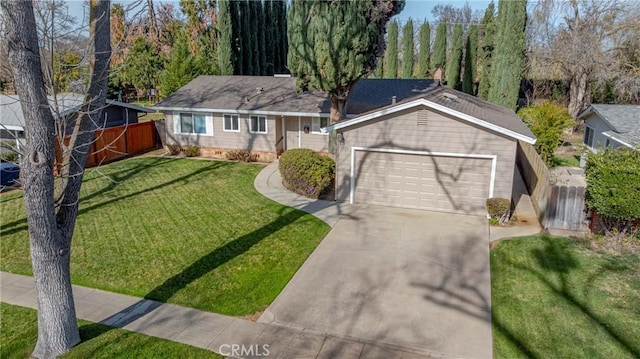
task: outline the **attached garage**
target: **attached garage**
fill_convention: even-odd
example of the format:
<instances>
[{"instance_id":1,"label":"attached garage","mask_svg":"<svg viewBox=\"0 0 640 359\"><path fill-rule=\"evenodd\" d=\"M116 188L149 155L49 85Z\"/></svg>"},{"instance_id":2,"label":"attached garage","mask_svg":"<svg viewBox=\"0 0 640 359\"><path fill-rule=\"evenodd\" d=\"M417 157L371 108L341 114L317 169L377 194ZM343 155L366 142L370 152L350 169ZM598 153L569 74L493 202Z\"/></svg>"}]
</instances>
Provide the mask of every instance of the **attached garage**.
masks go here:
<instances>
[{"instance_id":1,"label":"attached garage","mask_svg":"<svg viewBox=\"0 0 640 359\"><path fill-rule=\"evenodd\" d=\"M511 199L515 166L517 140L535 144L535 138L513 111L483 101L476 98L450 89L439 87L420 98L386 107L380 110L327 127L325 131L336 131L338 147L336 158L336 200L352 203L369 204L439 211L482 216L486 215L486 198L497 197Z\"/></svg>"},{"instance_id":2,"label":"attached garage","mask_svg":"<svg viewBox=\"0 0 640 359\"><path fill-rule=\"evenodd\" d=\"M496 156L450 153L435 153L416 151L382 149L378 148L353 148L352 155L354 159L352 170L351 203L383 205L406 208L454 212L461 212L478 215L484 215L486 198L492 197Z\"/></svg>"}]
</instances>

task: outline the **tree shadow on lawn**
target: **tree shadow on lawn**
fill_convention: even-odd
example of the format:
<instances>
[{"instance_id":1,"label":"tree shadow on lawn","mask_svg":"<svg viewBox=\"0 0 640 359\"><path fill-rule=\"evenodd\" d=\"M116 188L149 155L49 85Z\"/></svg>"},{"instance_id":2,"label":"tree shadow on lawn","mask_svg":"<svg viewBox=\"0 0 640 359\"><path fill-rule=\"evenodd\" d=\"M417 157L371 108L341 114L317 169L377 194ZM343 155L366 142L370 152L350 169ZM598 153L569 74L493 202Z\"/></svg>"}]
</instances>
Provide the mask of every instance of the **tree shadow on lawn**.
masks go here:
<instances>
[{"instance_id":1,"label":"tree shadow on lawn","mask_svg":"<svg viewBox=\"0 0 640 359\"><path fill-rule=\"evenodd\" d=\"M567 243L547 236L539 240L545 241L544 249L534 248L531 252L536 261L536 266L528 266L515 263L510 263L516 268L534 275L538 281L556 295L558 299L567 303L573 308L577 309L587 318L590 323L600 329L605 333L623 349L635 357L640 357L640 347L637 342L632 342L625 338L617 327L615 323L609 322L602 316L596 313L586 299L582 299L577 296L577 289L571 289L570 278L572 272L579 269L579 264ZM524 333L517 334L517 328L508 328L507 323L502 323L498 314L494 310L493 317L495 329L510 341L527 357L533 358L547 356L543 353L535 354L535 348L528 344ZM598 278L607 272L625 272L633 269L624 264L612 259L602 266L601 270L583 280L582 293L587 299L591 288Z\"/></svg>"},{"instance_id":2,"label":"tree shadow on lawn","mask_svg":"<svg viewBox=\"0 0 640 359\"><path fill-rule=\"evenodd\" d=\"M190 179L208 171L235 164L230 162L216 161L208 165L181 177L132 193L112 198L87 207L81 207L78 212L78 215L83 214L121 200L131 198L169 186L173 184L180 183L186 184ZM160 159L147 165L137 167L116 172L116 177L110 184L90 194L83 196L80 200L81 203L115 189L120 184L133 176L140 173L149 168L165 164L172 161L176 161L176 159ZM23 218L9 223L3 223L0 229L0 237L9 235L28 229L26 214ZM109 176L113 175L110 172Z\"/></svg>"}]
</instances>

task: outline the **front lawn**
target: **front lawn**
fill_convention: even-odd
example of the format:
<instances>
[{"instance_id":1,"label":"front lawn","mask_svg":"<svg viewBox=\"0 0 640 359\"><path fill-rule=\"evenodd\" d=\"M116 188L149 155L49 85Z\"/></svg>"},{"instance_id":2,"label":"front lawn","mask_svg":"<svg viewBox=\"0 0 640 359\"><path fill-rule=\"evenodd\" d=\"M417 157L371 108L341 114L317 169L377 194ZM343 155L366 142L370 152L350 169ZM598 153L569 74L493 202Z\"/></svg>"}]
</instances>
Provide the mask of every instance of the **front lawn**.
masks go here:
<instances>
[{"instance_id":1,"label":"front lawn","mask_svg":"<svg viewBox=\"0 0 640 359\"><path fill-rule=\"evenodd\" d=\"M207 350L193 347L187 345L107 326L79 320L78 324L82 342L60 358L195 358L222 358L222 356ZM37 311L0 302L0 312L2 320L2 329L0 333L0 352L3 359L13 358L18 359L29 358L37 340Z\"/></svg>"},{"instance_id":2,"label":"front lawn","mask_svg":"<svg viewBox=\"0 0 640 359\"><path fill-rule=\"evenodd\" d=\"M499 242L491 251L491 257L494 357L500 358L640 358L640 258L633 254L617 255L601 253L590 249L585 241L558 237L526 237Z\"/></svg>"},{"instance_id":3,"label":"front lawn","mask_svg":"<svg viewBox=\"0 0 640 359\"><path fill-rule=\"evenodd\" d=\"M269 305L329 230L328 226L313 216L268 200L254 190L253 179L263 166L255 164L164 158L136 158L89 170L83 184L79 215L73 242L71 267L72 283L230 315L248 315L262 310ZM0 195L2 218L0 241L2 252L1 270L31 276L27 227L23 201L20 190Z\"/></svg>"}]
</instances>

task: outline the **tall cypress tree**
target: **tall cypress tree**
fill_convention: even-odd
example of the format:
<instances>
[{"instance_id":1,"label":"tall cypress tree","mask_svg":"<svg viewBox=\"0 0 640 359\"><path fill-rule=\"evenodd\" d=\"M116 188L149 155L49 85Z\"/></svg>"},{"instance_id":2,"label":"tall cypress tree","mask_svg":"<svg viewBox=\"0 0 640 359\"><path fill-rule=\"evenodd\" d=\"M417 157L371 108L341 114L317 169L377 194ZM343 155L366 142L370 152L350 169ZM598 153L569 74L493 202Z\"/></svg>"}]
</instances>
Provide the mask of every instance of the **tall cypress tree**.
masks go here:
<instances>
[{"instance_id":1,"label":"tall cypress tree","mask_svg":"<svg viewBox=\"0 0 640 359\"><path fill-rule=\"evenodd\" d=\"M430 51L430 24L426 20L420 25L419 38L419 55L418 62L417 77L421 79L423 78L427 78L429 73Z\"/></svg>"},{"instance_id":2,"label":"tall cypress tree","mask_svg":"<svg viewBox=\"0 0 640 359\"><path fill-rule=\"evenodd\" d=\"M402 58L402 78L408 79L413 77L414 67L414 36L413 21L410 17L403 27L402 36L403 47Z\"/></svg>"},{"instance_id":3,"label":"tall cypress tree","mask_svg":"<svg viewBox=\"0 0 640 359\"><path fill-rule=\"evenodd\" d=\"M378 57L377 60L377 65L374 71L374 77L379 79L384 78L384 70L383 72L384 66L384 58L382 57Z\"/></svg>"},{"instance_id":4,"label":"tall cypress tree","mask_svg":"<svg viewBox=\"0 0 640 359\"><path fill-rule=\"evenodd\" d=\"M234 75L242 75L244 70L244 58L242 49L243 43L243 34L241 10L241 1L230 1L232 33L232 47L234 70Z\"/></svg>"},{"instance_id":5,"label":"tall cypress tree","mask_svg":"<svg viewBox=\"0 0 640 359\"><path fill-rule=\"evenodd\" d=\"M233 55L232 51L233 35L231 13L231 7L230 0L218 0L218 20L217 24L218 28L218 43L217 47L219 68L221 75L233 75L234 71L234 68L232 60Z\"/></svg>"},{"instance_id":6,"label":"tall cypress tree","mask_svg":"<svg viewBox=\"0 0 640 359\"><path fill-rule=\"evenodd\" d=\"M432 59L432 65L431 67L434 74L437 69L442 69L444 79L444 72L446 63L447 37L447 23L439 23L436 30L436 34L434 43L434 47Z\"/></svg>"},{"instance_id":7,"label":"tall cypress tree","mask_svg":"<svg viewBox=\"0 0 640 359\"><path fill-rule=\"evenodd\" d=\"M458 23L454 27L453 34L453 38L451 50L450 59L447 70L447 84L449 87L459 89L460 87L460 78L462 57L463 47L463 32L462 25Z\"/></svg>"},{"instance_id":8,"label":"tall cypress tree","mask_svg":"<svg viewBox=\"0 0 640 359\"><path fill-rule=\"evenodd\" d=\"M491 73L496 30L495 11L495 5L493 1L487 6L482 22L483 33L479 48L479 73L480 71L478 90L478 97L487 100L489 94Z\"/></svg>"},{"instance_id":9,"label":"tall cypress tree","mask_svg":"<svg viewBox=\"0 0 640 359\"><path fill-rule=\"evenodd\" d=\"M258 42L259 64L259 74L263 76L267 75L266 46L266 30L265 11L265 7L262 1L257 1L258 23Z\"/></svg>"},{"instance_id":10,"label":"tall cypress tree","mask_svg":"<svg viewBox=\"0 0 640 359\"><path fill-rule=\"evenodd\" d=\"M258 35L258 31L262 32L262 27L259 27L259 12L258 8L259 4L259 1L253 0L249 0L249 25L251 41L250 45L251 47L249 48L252 54L251 70L250 75L255 76L260 75L260 57Z\"/></svg>"},{"instance_id":11,"label":"tall cypress tree","mask_svg":"<svg viewBox=\"0 0 640 359\"><path fill-rule=\"evenodd\" d=\"M283 4L281 0L272 0L272 14L273 16L271 25L273 26L273 31L274 65L274 69L275 73L283 73L283 69L286 59L283 55L281 50L282 38L284 35L286 38L286 32L283 33L281 29L282 25L282 8Z\"/></svg>"},{"instance_id":12,"label":"tall cypress tree","mask_svg":"<svg viewBox=\"0 0 640 359\"><path fill-rule=\"evenodd\" d=\"M252 47L253 49L252 41L250 0L241 0L240 3L241 30L242 34L242 41L240 50L243 54L242 75L251 75L253 71L253 54Z\"/></svg>"},{"instance_id":13,"label":"tall cypress tree","mask_svg":"<svg viewBox=\"0 0 640 359\"><path fill-rule=\"evenodd\" d=\"M265 61L266 75L272 75L275 73L274 66L275 47L274 36L274 28L273 1L269 0L266 0L263 5L264 9L264 13L265 25L264 29L265 33Z\"/></svg>"},{"instance_id":14,"label":"tall cypress tree","mask_svg":"<svg viewBox=\"0 0 640 359\"><path fill-rule=\"evenodd\" d=\"M466 41L465 50L464 70L463 74L462 91L469 94L474 94L474 85L476 80L477 72L476 70L477 60L478 27L475 23L469 27Z\"/></svg>"},{"instance_id":15,"label":"tall cypress tree","mask_svg":"<svg viewBox=\"0 0 640 359\"><path fill-rule=\"evenodd\" d=\"M515 109L519 95L520 84L522 77L522 71L526 38L525 31L527 17L526 14L526 0L499 0L498 27L498 32L496 38L494 53L495 55L490 78L489 101L504 106L508 108Z\"/></svg>"},{"instance_id":16,"label":"tall cypress tree","mask_svg":"<svg viewBox=\"0 0 640 359\"><path fill-rule=\"evenodd\" d=\"M388 28L387 49L385 54L384 65L384 77L393 79L398 77L398 24L395 20L389 23Z\"/></svg>"},{"instance_id":17,"label":"tall cypress tree","mask_svg":"<svg viewBox=\"0 0 640 359\"><path fill-rule=\"evenodd\" d=\"M279 50L281 54L281 60L282 58L281 67L281 73L289 73L287 66L288 43L287 28L287 0L279 0L280 6L280 19L279 23L280 39L280 45Z\"/></svg>"}]
</instances>

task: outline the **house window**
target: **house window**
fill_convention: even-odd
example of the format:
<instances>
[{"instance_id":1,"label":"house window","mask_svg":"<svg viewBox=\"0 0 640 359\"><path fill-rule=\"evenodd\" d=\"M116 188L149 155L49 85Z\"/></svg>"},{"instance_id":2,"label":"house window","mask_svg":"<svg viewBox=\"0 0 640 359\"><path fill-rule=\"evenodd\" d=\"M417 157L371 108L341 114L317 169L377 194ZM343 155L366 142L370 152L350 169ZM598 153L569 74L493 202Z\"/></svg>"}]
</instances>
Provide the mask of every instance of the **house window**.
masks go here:
<instances>
[{"instance_id":1,"label":"house window","mask_svg":"<svg viewBox=\"0 0 640 359\"><path fill-rule=\"evenodd\" d=\"M594 132L594 130L589 127L585 127L584 144L586 144L588 147L593 148Z\"/></svg>"},{"instance_id":2,"label":"house window","mask_svg":"<svg viewBox=\"0 0 640 359\"><path fill-rule=\"evenodd\" d=\"M251 116L250 119L250 132L255 133L267 133L267 120L265 116Z\"/></svg>"},{"instance_id":3,"label":"house window","mask_svg":"<svg viewBox=\"0 0 640 359\"><path fill-rule=\"evenodd\" d=\"M206 125L206 118L204 114L180 113L180 133L189 134L207 134Z\"/></svg>"},{"instance_id":4,"label":"house window","mask_svg":"<svg viewBox=\"0 0 640 359\"><path fill-rule=\"evenodd\" d=\"M605 142L605 147L610 147L610 139L607 138Z\"/></svg>"},{"instance_id":5,"label":"house window","mask_svg":"<svg viewBox=\"0 0 640 359\"><path fill-rule=\"evenodd\" d=\"M238 115L223 115L223 129L224 131L235 132L239 132L239 119Z\"/></svg>"},{"instance_id":6,"label":"house window","mask_svg":"<svg viewBox=\"0 0 640 359\"><path fill-rule=\"evenodd\" d=\"M328 118L324 117L320 117L322 118L313 118L312 123L312 133L322 133L320 129L327 126L328 124Z\"/></svg>"}]
</instances>

